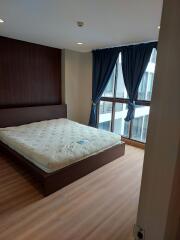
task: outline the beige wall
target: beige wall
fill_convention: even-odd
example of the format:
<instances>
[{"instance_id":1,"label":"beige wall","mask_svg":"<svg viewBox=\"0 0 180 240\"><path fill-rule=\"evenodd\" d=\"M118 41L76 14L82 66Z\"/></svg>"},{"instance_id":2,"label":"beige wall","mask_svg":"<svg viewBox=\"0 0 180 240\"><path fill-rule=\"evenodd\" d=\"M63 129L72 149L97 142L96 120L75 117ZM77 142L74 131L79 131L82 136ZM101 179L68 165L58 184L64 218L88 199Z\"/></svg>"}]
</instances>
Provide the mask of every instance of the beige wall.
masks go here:
<instances>
[{"instance_id":1,"label":"beige wall","mask_svg":"<svg viewBox=\"0 0 180 240\"><path fill-rule=\"evenodd\" d=\"M91 101L92 89L92 58L91 53L82 53L69 50L63 50L62 57L62 85L63 85L62 89L63 101L67 104L68 110L68 118L75 121L85 124L89 124L88 123L90 112Z\"/></svg>"},{"instance_id":2,"label":"beige wall","mask_svg":"<svg viewBox=\"0 0 180 240\"><path fill-rule=\"evenodd\" d=\"M168 218L166 226L165 240L173 239L180 240L180 186L179 188L180 180L180 142L179 144L179 153L177 157L179 159L176 164L175 176L173 182L172 190L171 193L171 197L168 214Z\"/></svg>"},{"instance_id":3,"label":"beige wall","mask_svg":"<svg viewBox=\"0 0 180 240\"><path fill-rule=\"evenodd\" d=\"M153 92L150 117L144 165L141 192L137 222L137 224L145 229L145 240L172 240L176 239L177 226L180 214L180 202L177 204L179 197L179 190L175 195L173 194L174 188L179 188L179 183L177 186L176 168L179 164L178 161L180 161L179 155L180 131L180 0L165 0L162 19L158 49L157 66ZM176 202L176 207L172 209L172 207Z\"/></svg>"}]
</instances>

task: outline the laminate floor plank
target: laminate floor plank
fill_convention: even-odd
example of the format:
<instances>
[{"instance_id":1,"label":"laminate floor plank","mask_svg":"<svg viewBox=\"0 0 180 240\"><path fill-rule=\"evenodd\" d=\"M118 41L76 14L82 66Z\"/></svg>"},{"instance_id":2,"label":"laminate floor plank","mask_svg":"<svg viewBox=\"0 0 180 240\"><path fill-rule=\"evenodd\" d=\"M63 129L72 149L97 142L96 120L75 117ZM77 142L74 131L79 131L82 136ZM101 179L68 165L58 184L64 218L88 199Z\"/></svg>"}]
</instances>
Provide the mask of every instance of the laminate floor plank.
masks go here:
<instances>
[{"instance_id":1,"label":"laminate floor plank","mask_svg":"<svg viewBox=\"0 0 180 240\"><path fill-rule=\"evenodd\" d=\"M144 153L144 150L130 146L126 146L126 152L124 156L100 168L75 182L51 195L45 198L42 195L38 184L23 168L19 168L13 161L1 153L0 156L0 239L5 240L44 240L48 239L55 240L59 239L66 240L132 240L133 224L135 224L138 205Z\"/></svg>"}]
</instances>

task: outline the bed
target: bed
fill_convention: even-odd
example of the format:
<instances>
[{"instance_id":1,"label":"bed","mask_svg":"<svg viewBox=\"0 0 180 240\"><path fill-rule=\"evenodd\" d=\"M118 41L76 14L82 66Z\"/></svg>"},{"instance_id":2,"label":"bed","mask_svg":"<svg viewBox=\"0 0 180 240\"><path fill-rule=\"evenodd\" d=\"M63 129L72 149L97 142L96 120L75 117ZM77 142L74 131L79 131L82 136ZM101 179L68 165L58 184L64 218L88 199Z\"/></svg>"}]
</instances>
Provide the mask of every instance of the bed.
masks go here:
<instances>
[{"instance_id":1,"label":"bed","mask_svg":"<svg viewBox=\"0 0 180 240\"><path fill-rule=\"evenodd\" d=\"M71 121L67 119L67 105L52 105L50 106L29 107L0 109L0 145L1 149L12 155L17 162L24 165L29 171L31 171L41 184L45 196L50 194L102 166L123 155L125 150L125 146L118 135L101 130L93 128Z\"/></svg>"}]
</instances>

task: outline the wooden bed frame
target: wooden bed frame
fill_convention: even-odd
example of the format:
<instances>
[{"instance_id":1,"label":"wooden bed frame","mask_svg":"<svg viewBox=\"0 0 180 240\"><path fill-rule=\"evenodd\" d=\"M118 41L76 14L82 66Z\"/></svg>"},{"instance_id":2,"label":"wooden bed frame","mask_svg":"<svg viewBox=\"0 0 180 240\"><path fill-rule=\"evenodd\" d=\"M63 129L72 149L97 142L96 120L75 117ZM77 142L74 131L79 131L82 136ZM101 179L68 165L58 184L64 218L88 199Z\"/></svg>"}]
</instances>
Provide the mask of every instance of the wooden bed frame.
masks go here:
<instances>
[{"instance_id":1,"label":"wooden bed frame","mask_svg":"<svg viewBox=\"0 0 180 240\"><path fill-rule=\"evenodd\" d=\"M24 166L30 172L34 175L41 184L43 189L43 194L46 196L69 184L78 179L84 176L98 168L124 155L125 149L125 144L123 143L114 146L106 150L95 155L93 155L83 160L70 165L63 168L52 173L47 173L42 170L18 153L0 141L0 148L7 153L14 157L16 162ZM16 126L33 122L38 122L38 121L54 119L67 117L67 105L51 105L49 106L23 107L24 108L12 108L0 109L0 127Z\"/></svg>"}]
</instances>

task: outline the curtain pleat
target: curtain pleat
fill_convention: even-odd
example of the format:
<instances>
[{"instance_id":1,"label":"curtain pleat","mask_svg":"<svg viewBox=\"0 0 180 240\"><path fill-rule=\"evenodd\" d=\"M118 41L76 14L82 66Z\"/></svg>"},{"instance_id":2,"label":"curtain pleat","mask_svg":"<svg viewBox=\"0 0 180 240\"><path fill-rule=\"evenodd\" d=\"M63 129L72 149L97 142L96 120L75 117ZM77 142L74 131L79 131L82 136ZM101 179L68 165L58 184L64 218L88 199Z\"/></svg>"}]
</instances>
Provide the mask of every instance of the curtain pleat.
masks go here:
<instances>
[{"instance_id":1,"label":"curtain pleat","mask_svg":"<svg viewBox=\"0 0 180 240\"><path fill-rule=\"evenodd\" d=\"M96 127L97 121L97 105L107 85L114 68L115 65L119 55L119 48L111 48L113 49L109 49L97 50L93 51L93 73L92 92L92 101L91 112L90 116L89 125L93 127Z\"/></svg>"},{"instance_id":2,"label":"curtain pleat","mask_svg":"<svg viewBox=\"0 0 180 240\"><path fill-rule=\"evenodd\" d=\"M127 46L123 47L121 51L122 61L122 69L125 86L129 97L128 108L127 117L126 115L125 121L129 121L133 119L134 118L135 108L135 100L137 96L138 92L138 90L141 80L149 62L153 48L155 47L155 43L145 43L143 44Z\"/></svg>"}]
</instances>

